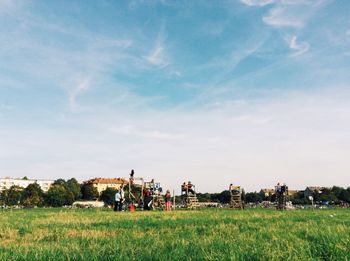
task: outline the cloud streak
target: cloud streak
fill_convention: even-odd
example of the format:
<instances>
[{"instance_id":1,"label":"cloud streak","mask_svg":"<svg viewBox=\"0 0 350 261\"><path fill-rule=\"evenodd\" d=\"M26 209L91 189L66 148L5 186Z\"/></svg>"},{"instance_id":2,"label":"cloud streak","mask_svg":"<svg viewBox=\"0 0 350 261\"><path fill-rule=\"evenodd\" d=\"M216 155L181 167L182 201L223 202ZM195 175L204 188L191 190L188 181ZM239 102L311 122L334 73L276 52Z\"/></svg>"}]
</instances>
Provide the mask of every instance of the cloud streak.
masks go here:
<instances>
[{"instance_id":1,"label":"cloud streak","mask_svg":"<svg viewBox=\"0 0 350 261\"><path fill-rule=\"evenodd\" d=\"M168 58L166 54L165 40L164 31L164 25L162 25L162 27L158 35L154 45L151 51L150 51L148 55L144 56L145 59L152 65L160 67L164 67L168 65Z\"/></svg>"},{"instance_id":2,"label":"cloud streak","mask_svg":"<svg viewBox=\"0 0 350 261\"><path fill-rule=\"evenodd\" d=\"M269 12L268 15L264 16L262 19L266 24L275 27L283 27L300 28L304 26L304 22L303 21L300 17L292 15L288 10L283 7L274 7L276 8L272 8Z\"/></svg>"},{"instance_id":3,"label":"cloud streak","mask_svg":"<svg viewBox=\"0 0 350 261\"><path fill-rule=\"evenodd\" d=\"M272 4L276 1L274 0L241 0L242 3L247 5L250 6L263 6L267 5Z\"/></svg>"},{"instance_id":4,"label":"cloud streak","mask_svg":"<svg viewBox=\"0 0 350 261\"><path fill-rule=\"evenodd\" d=\"M311 45L307 42L298 42L297 40L297 36L293 35L293 36L285 40L287 41L290 48L291 49L294 51L291 55L293 57L299 56L305 53L309 50L310 46Z\"/></svg>"}]
</instances>

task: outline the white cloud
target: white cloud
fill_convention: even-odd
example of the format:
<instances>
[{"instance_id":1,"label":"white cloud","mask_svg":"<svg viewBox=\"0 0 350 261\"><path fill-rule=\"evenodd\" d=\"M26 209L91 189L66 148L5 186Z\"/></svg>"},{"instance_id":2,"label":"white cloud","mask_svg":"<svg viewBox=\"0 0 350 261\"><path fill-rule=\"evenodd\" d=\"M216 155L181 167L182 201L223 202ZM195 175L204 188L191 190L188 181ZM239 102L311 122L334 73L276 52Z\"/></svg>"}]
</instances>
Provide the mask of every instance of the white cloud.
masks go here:
<instances>
[{"instance_id":1,"label":"white cloud","mask_svg":"<svg viewBox=\"0 0 350 261\"><path fill-rule=\"evenodd\" d=\"M82 94L87 91L90 87L90 79L82 79L81 81L80 79L76 87L70 89L69 98L69 102L71 109L76 110L81 110L82 108L82 107L78 105L76 100L78 96Z\"/></svg>"},{"instance_id":2,"label":"white cloud","mask_svg":"<svg viewBox=\"0 0 350 261\"><path fill-rule=\"evenodd\" d=\"M274 27L288 27L299 28L304 26L304 24L303 19L299 16L293 14L293 13L289 12L287 8L281 7L275 7L270 10L268 15L263 17L262 20L267 24Z\"/></svg>"},{"instance_id":3,"label":"white cloud","mask_svg":"<svg viewBox=\"0 0 350 261\"><path fill-rule=\"evenodd\" d=\"M15 108L13 105L4 104L0 104L0 110L11 110Z\"/></svg>"},{"instance_id":4,"label":"white cloud","mask_svg":"<svg viewBox=\"0 0 350 261\"><path fill-rule=\"evenodd\" d=\"M182 134L178 134L167 132L160 131L156 130L145 130L132 126L126 125L128 126L116 127L111 129L111 131L117 134L122 135L140 137L149 139L164 140L172 140L183 139L185 136Z\"/></svg>"},{"instance_id":5,"label":"white cloud","mask_svg":"<svg viewBox=\"0 0 350 261\"><path fill-rule=\"evenodd\" d=\"M298 42L297 40L297 36L294 35L288 39L287 37L286 40L288 42L289 48L293 50L294 51L292 55L290 56L295 57L305 53L309 50L310 46L310 44L309 43L304 41L305 42Z\"/></svg>"},{"instance_id":6,"label":"white cloud","mask_svg":"<svg viewBox=\"0 0 350 261\"><path fill-rule=\"evenodd\" d=\"M165 38L164 33L165 27L163 22L161 29L158 35L154 45L148 55L144 56L145 59L151 64L155 66L164 67L168 65L168 58L166 52L165 42L166 36Z\"/></svg>"},{"instance_id":7,"label":"white cloud","mask_svg":"<svg viewBox=\"0 0 350 261\"><path fill-rule=\"evenodd\" d=\"M150 63L154 65L159 66L165 65L165 57L164 48L161 43L157 43L153 50L151 52L148 56L145 56L146 60Z\"/></svg>"},{"instance_id":8,"label":"white cloud","mask_svg":"<svg viewBox=\"0 0 350 261\"><path fill-rule=\"evenodd\" d=\"M275 2L275 0L241 0L242 3L247 5L250 6L263 6L271 4Z\"/></svg>"}]
</instances>

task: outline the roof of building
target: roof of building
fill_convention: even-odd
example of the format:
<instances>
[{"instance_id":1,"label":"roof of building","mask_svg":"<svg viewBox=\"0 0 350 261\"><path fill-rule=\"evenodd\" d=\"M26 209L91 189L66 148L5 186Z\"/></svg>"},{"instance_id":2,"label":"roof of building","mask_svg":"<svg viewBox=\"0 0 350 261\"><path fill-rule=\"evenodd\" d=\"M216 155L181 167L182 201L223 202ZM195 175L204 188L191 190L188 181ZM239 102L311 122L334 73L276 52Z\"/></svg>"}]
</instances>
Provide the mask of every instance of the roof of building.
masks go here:
<instances>
[{"instance_id":1,"label":"roof of building","mask_svg":"<svg viewBox=\"0 0 350 261\"><path fill-rule=\"evenodd\" d=\"M261 189L261 193L262 192L266 193L275 192L275 189L268 189L264 188L266 189Z\"/></svg>"},{"instance_id":2,"label":"roof of building","mask_svg":"<svg viewBox=\"0 0 350 261\"><path fill-rule=\"evenodd\" d=\"M97 184L126 184L129 182L125 179L121 178L95 178L87 181L84 183Z\"/></svg>"},{"instance_id":3,"label":"roof of building","mask_svg":"<svg viewBox=\"0 0 350 261\"><path fill-rule=\"evenodd\" d=\"M307 189L311 191L322 191L320 190L326 189L326 187L316 186L309 186L305 189Z\"/></svg>"}]
</instances>

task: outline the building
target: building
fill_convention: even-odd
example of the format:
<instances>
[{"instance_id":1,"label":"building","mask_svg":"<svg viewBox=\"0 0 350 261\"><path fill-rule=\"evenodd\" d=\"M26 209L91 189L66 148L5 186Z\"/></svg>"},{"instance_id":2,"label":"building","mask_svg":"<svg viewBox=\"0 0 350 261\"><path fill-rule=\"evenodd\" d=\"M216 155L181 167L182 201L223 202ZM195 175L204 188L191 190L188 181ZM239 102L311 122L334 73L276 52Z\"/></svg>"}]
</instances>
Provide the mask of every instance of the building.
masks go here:
<instances>
[{"instance_id":1,"label":"building","mask_svg":"<svg viewBox=\"0 0 350 261\"><path fill-rule=\"evenodd\" d=\"M292 196L300 192L300 190L288 190L288 195L291 196Z\"/></svg>"},{"instance_id":2,"label":"building","mask_svg":"<svg viewBox=\"0 0 350 261\"><path fill-rule=\"evenodd\" d=\"M128 184L128 181L122 178L96 178L83 182L87 184L92 184L93 186L97 188L98 193L101 194L102 192L103 191L107 189L107 187L116 189L120 189L122 185L124 185Z\"/></svg>"},{"instance_id":3,"label":"building","mask_svg":"<svg viewBox=\"0 0 350 261\"><path fill-rule=\"evenodd\" d=\"M322 190L327 189L326 187L310 186L306 188L304 192L304 198L308 199L310 196L314 196L315 193L317 193L321 194L322 192Z\"/></svg>"},{"instance_id":4,"label":"building","mask_svg":"<svg viewBox=\"0 0 350 261\"><path fill-rule=\"evenodd\" d=\"M0 191L2 191L6 189L8 189L13 186L17 186L25 188L29 185L35 183L37 183L41 188L44 192L47 192L54 181L52 180L48 180L30 179L26 179L14 178L6 177L4 178L0 178Z\"/></svg>"},{"instance_id":5,"label":"building","mask_svg":"<svg viewBox=\"0 0 350 261\"><path fill-rule=\"evenodd\" d=\"M265 197L267 197L271 196L275 194L275 189L261 189L260 193L263 194L264 194Z\"/></svg>"},{"instance_id":6,"label":"building","mask_svg":"<svg viewBox=\"0 0 350 261\"><path fill-rule=\"evenodd\" d=\"M261 189L260 193L264 194L266 196L264 197L268 197L271 196L275 194L275 189ZM288 190L288 196L292 196L299 192L299 190Z\"/></svg>"}]
</instances>

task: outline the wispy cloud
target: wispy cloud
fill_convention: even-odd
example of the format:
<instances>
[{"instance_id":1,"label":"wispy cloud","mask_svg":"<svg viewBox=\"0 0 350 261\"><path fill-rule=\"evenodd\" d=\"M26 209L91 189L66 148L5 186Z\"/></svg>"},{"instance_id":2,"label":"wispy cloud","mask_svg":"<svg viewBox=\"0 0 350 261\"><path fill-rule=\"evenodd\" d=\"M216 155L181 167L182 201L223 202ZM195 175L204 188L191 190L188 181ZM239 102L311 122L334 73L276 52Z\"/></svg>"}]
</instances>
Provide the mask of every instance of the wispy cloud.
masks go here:
<instances>
[{"instance_id":1,"label":"wispy cloud","mask_svg":"<svg viewBox=\"0 0 350 261\"><path fill-rule=\"evenodd\" d=\"M79 110L79 111L83 109L83 107L79 106L77 102L77 97L87 91L90 87L90 79L86 78L86 79L79 80L77 86L70 89L69 98L68 97L70 108L74 110Z\"/></svg>"},{"instance_id":2,"label":"wispy cloud","mask_svg":"<svg viewBox=\"0 0 350 261\"><path fill-rule=\"evenodd\" d=\"M288 37L285 39L287 42L289 46L289 48L293 50L294 52L290 55L293 57L295 57L305 53L309 50L310 46L310 44L309 43L304 41L305 42L298 42L297 37L296 35L291 36L293 37Z\"/></svg>"},{"instance_id":3,"label":"wispy cloud","mask_svg":"<svg viewBox=\"0 0 350 261\"><path fill-rule=\"evenodd\" d=\"M304 23L301 17L292 15L288 10L282 7L275 7L270 10L268 15L264 16L262 19L265 23L271 26L276 27L290 27L299 28L304 26Z\"/></svg>"},{"instance_id":4,"label":"wispy cloud","mask_svg":"<svg viewBox=\"0 0 350 261\"><path fill-rule=\"evenodd\" d=\"M129 126L124 126L110 129L115 133L121 135L132 136L150 139L163 140L175 140L182 139L186 136L185 135L155 130L145 130L128 125Z\"/></svg>"},{"instance_id":5,"label":"wispy cloud","mask_svg":"<svg viewBox=\"0 0 350 261\"><path fill-rule=\"evenodd\" d=\"M164 67L168 65L168 58L166 52L165 41L166 37L164 34L164 24L163 24L153 47L149 53L149 54L143 57L151 64L155 66Z\"/></svg>"},{"instance_id":6,"label":"wispy cloud","mask_svg":"<svg viewBox=\"0 0 350 261\"><path fill-rule=\"evenodd\" d=\"M0 104L0 110L11 110L15 108L13 105L4 104Z\"/></svg>"},{"instance_id":7,"label":"wispy cloud","mask_svg":"<svg viewBox=\"0 0 350 261\"><path fill-rule=\"evenodd\" d=\"M249 6L263 6L271 4L275 2L275 0L241 0L241 2Z\"/></svg>"},{"instance_id":8,"label":"wispy cloud","mask_svg":"<svg viewBox=\"0 0 350 261\"><path fill-rule=\"evenodd\" d=\"M154 48L149 55L145 56L146 60L150 63L157 66L162 66L166 65L165 54L164 50L163 43L159 42L157 42Z\"/></svg>"}]
</instances>

